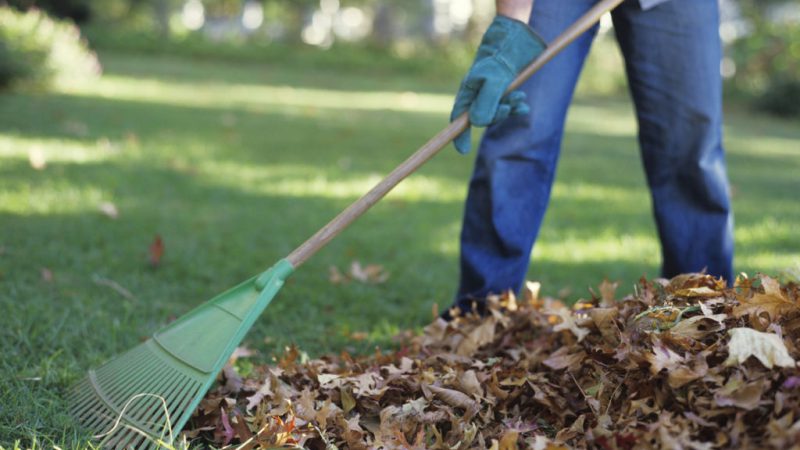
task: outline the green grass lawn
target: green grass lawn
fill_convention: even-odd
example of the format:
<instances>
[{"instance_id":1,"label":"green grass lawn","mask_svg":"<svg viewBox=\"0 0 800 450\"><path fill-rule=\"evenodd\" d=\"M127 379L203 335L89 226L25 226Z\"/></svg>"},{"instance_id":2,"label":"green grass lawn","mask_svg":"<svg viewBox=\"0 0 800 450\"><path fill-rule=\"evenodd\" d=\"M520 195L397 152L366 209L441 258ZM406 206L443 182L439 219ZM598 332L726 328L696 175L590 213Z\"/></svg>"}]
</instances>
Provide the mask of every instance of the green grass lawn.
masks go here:
<instances>
[{"instance_id":1,"label":"green grass lawn","mask_svg":"<svg viewBox=\"0 0 800 450\"><path fill-rule=\"evenodd\" d=\"M48 445L79 446L81 436L73 427L62 400L65 389L87 369L132 346L176 316L281 259L446 124L454 85L397 75L302 70L278 65L249 65L106 54L103 79L47 94L5 94L0 97L0 366L0 445L40 440ZM423 326L431 319L432 305L449 306L457 276L458 232L471 161L448 148L304 266L290 280L245 341L265 358L292 342L311 354L335 351L366 351L377 345L387 347L398 330ZM659 249L635 139L636 126L627 100L578 100L572 109L553 198L534 256L529 278L542 281L545 293L576 300L604 278L620 281L625 294L640 276L658 276ZM752 115L729 113L726 134L736 216L736 271L797 274L800 269L800 125ZM391 276L385 284L331 284L329 266L345 270L353 260L383 265ZM160 268L148 267L148 246L158 233L167 247ZM120 214L113 220L98 210L103 202L113 202ZM113 281L134 295L129 299L97 279ZM37 171L29 160L31 154L43 156L47 166ZM356 342L351 335L365 332L369 339Z\"/></svg>"}]
</instances>

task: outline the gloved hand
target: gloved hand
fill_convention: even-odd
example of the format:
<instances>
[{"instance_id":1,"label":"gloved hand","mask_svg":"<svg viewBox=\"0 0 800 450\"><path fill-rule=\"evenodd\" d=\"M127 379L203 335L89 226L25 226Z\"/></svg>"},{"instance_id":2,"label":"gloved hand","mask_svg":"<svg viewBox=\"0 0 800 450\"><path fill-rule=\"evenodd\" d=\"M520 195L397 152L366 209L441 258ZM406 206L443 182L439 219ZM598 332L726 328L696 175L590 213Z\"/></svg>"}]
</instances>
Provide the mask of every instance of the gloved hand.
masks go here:
<instances>
[{"instance_id":1,"label":"gloved hand","mask_svg":"<svg viewBox=\"0 0 800 450\"><path fill-rule=\"evenodd\" d=\"M526 23L498 14L485 32L471 68L462 82L456 97L450 120L452 121L466 111L469 111L470 125L485 126L502 121L511 115L521 115L528 114L530 110L525 101L525 94L521 91L515 91L506 96L502 95L520 71L536 58L546 47L545 43ZM471 145L471 136L470 127L454 140L455 147L462 154L469 153Z\"/></svg>"}]
</instances>

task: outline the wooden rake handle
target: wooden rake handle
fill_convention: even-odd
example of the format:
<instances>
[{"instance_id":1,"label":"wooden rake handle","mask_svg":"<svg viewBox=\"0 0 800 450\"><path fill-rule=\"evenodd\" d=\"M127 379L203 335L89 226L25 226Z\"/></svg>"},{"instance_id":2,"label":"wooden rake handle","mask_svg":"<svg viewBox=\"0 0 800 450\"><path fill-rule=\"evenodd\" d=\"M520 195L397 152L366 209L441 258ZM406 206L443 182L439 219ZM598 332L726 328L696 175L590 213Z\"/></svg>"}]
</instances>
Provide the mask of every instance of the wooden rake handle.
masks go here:
<instances>
[{"instance_id":1,"label":"wooden rake handle","mask_svg":"<svg viewBox=\"0 0 800 450\"><path fill-rule=\"evenodd\" d=\"M421 147L363 196L349 206L286 257L295 269L305 262L325 245L381 199L399 183L415 171L446 146L469 126L468 113L463 113ZM624 0L604 0L599 2L548 45L544 51L516 77L507 89L507 93L517 88L574 40L598 22L603 14L613 9Z\"/></svg>"}]
</instances>

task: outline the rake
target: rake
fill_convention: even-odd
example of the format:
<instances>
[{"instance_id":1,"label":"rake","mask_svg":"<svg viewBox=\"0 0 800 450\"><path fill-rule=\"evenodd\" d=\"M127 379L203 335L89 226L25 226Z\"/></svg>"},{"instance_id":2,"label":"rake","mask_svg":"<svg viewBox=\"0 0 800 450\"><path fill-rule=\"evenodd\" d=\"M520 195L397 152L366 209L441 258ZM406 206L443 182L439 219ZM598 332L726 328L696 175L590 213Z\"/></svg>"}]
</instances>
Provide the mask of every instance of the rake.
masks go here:
<instances>
[{"instance_id":1,"label":"rake","mask_svg":"<svg viewBox=\"0 0 800 450\"><path fill-rule=\"evenodd\" d=\"M122 449L153 449L173 444L174 438L182 429L243 337L294 271L402 181L442 149L469 125L465 113L427 142L363 196L348 207L294 251L264 272L213 298L152 335L150 339L89 372L69 393L70 410L83 426L94 433L102 447ZM507 91L515 89L575 39L598 22L601 16L624 0L605 0L598 3L553 41L511 84Z\"/></svg>"}]
</instances>

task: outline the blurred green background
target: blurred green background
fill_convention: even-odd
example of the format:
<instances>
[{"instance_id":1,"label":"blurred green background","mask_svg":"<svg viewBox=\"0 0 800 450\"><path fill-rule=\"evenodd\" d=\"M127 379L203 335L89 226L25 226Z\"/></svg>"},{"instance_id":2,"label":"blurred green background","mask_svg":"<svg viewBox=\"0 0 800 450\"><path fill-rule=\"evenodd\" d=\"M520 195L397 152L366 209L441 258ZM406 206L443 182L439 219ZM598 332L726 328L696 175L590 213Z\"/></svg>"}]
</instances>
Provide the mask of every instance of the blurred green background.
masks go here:
<instances>
[{"instance_id":1,"label":"blurred green background","mask_svg":"<svg viewBox=\"0 0 800 450\"><path fill-rule=\"evenodd\" d=\"M62 394L86 369L130 347L166 323L287 254L445 125L455 90L493 13L491 0L378 1L106 0L13 0L0 8L0 349L0 448L85 448L86 438L65 412ZM449 306L457 276L458 232L471 161L449 149L440 154L298 271L245 340L263 362L293 342L313 356L328 352L364 352L390 347L397 331L424 327L438 310ZM529 278L541 281L544 293L575 302L605 278L620 282L619 296L631 292L639 276L658 276L659 250L637 148L636 126L613 33L605 20L570 112L552 204L534 252ZM725 136L736 219L736 270L753 274L760 271L789 280L800 279L800 125L800 13L797 2L745 0L722 2L726 104ZM350 267L355 262L379 267L375 280ZM165 250L156 266L150 247L158 235Z\"/></svg>"},{"instance_id":2,"label":"blurred green background","mask_svg":"<svg viewBox=\"0 0 800 450\"><path fill-rule=\"evenodd\" d=\"M253 62L268 61L302 62L311 66L355 68L384 68L447 78L461 74L471 61L474 47L493 14L493 0L416 0L400 3L385 0L2 0L9 6L23 11L40 10L53 17L77 23L93 49L188 56ZM790 0L720 0L722 20L720 31L727 52L720 71L725 78L728 98L776 115L797 116L800 110L800 3ZM46 34L62 42L70 39L41 27L23 33L6 24L0 49L0 86L37 75L36 64L35 46L41 48ZM583 84L584 92L603 95L624 93L625 83L618 56L611 41L610 21L605 21ZM92 63L71 61L70 66L86 66ZM61 54L70 46L62 45Z\"/></svg>"}]
</instances>

